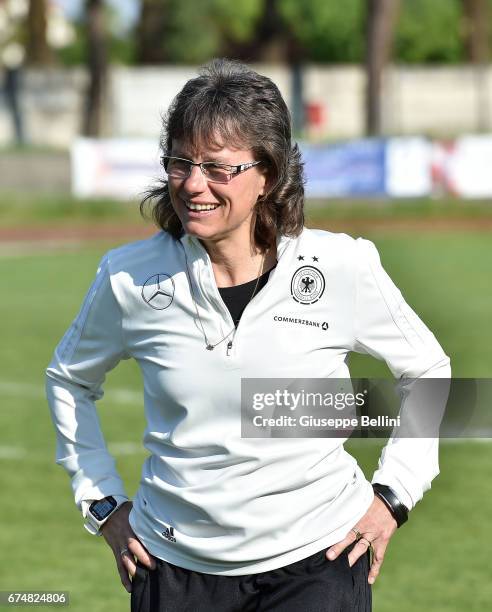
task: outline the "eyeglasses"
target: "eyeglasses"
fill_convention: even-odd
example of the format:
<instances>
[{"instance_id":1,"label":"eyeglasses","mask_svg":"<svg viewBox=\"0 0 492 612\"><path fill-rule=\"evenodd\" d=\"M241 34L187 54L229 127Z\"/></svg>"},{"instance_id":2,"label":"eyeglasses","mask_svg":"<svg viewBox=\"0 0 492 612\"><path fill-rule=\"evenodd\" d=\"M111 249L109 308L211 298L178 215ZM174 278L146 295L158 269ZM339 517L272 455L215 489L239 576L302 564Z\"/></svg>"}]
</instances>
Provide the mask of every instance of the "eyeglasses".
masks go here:
<instances>
[{"instance_id":1,"label":"eyeglasses","mask_svg":"<svg viewBox=\"0 0 492 612\"><path fill-rule=\"evenodd\" d=\"M173 178L184 179L189 178L193 166L199 166L201 171L208 181L220 183L227 183L235 176L261 163L261 161L250 162L237 165L222 164L217 162L209 162L195 163L189 160L177 157L169 156L161 156L161 162L168 176Z\"/></svg>"}]
</instances>

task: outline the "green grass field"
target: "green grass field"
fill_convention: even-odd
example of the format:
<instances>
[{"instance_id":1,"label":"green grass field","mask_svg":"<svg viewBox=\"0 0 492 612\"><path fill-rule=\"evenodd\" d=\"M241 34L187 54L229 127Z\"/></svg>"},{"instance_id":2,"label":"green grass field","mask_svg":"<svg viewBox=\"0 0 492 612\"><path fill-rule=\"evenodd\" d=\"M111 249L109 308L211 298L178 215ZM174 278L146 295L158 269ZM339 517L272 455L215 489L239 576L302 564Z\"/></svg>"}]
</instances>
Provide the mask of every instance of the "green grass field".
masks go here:
<instances>
[{"instance_id":1,"label":"green grass field","mask_svg":"<svg viewBox=\"0 0 492 612\"><path fill-rule=\"evenodd\" d=\"M138 214L138 202L124 202L101 198L77 199L64 194L55 194L34 196L24 193L5 193L0 191L0 227L17 226L24 224L30 226L61 226L76 223L125 223L138 224L143 223ZM393 201L388 199L322 200L312 200L307 203L308 218L311 226L328 220L339 221L347 221L371 219L425 219L429 221L440 219L492 219L492 202L487 200L467 201L455 198L428 198Z\"/></svg>"},{"instance_id":2,"label":"green grass field","mask_svg":"<svg viewBox=\"0 0 492 612\"><path fill-rule=\"evenodd\" d=\"M68 477L54 462L54 436L43 391L44 371L54 347L76 313L107 243L74 251L0 257L0 271L3 289L0 305L1 338L0 413L0 445L1 535L0 590L69 590L72 610L98 612L129 610L129 597L119 582L111 552L102 539L87 535L72 500ZM429 493L412 514L409 522L393 537L381 575L374 588L374 609L378 612L456 612L491 609L492 585L490 578L489 525L492 514L492 487L490 477L492 445L485 442L443 442L440 474ZM469 233L404 233L367 235L377 244L384 265L408 301L432 329L452 359L454 377L491 377L492 369L491 234L485 232ZM144 454L138 447L144 427L138 370L134 364L125 362L108 376L106 397L99 403L102 425L131 495L136 490ZM367 440L349 443L369 478L376 464L380 446ZM353 375L384 376L385 366L366 357L354 356L351 367Z\"/></svg>"}]
</instances>

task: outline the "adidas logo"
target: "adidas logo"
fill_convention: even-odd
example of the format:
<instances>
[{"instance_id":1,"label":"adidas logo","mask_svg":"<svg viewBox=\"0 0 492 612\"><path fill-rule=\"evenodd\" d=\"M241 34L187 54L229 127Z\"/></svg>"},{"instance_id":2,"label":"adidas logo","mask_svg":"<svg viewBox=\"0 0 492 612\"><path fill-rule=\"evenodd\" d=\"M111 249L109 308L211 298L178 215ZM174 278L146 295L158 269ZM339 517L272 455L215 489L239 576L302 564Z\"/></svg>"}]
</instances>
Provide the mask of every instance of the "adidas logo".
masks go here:
<instances>
[{"instance_id":1,"label":"adidas logo","mask_svg":"<svg viewBox=\"0 0 492 612\"><path fill-rule=\"evenodd\" d=\"M176 543L176 539L174 536L174 528L172 527L167 528L167 526L162 533L162 534L168 541Z\"/></svg>"}]
</instances>

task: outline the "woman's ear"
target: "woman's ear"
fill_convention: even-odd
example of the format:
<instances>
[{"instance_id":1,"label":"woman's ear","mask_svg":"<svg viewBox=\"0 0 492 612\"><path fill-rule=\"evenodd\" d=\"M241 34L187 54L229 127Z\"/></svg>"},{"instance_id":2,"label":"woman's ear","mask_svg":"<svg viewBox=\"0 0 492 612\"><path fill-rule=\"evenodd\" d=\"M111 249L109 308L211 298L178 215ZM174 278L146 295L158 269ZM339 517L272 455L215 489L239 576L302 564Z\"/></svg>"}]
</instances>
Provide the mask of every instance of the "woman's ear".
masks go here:
<instances>
[{"instance_id":1,"label":"woman's ear","mask_svg":"<svg viewBox=\"0 0 492 612\"><path fill-rule=\"evenodd\" d=\"M263 197L269 194L272 189L273 185L273 179L270 172L268 167L262 167L260 171L262 175L263 183L259 195Z\"/></svg>"}]
</instances>

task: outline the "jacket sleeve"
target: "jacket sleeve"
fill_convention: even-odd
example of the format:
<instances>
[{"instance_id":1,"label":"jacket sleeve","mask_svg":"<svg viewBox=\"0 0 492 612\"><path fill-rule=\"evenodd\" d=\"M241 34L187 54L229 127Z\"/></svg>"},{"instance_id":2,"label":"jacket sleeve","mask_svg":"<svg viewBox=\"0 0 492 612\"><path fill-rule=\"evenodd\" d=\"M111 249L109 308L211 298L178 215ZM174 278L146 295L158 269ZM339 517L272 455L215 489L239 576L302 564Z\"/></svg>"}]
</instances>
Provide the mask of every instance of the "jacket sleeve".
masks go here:
<instances>
[{"instance_id":1,"label":"jacket sleeve","mask_svg":"<svg viewBox=\"0 0 492 612\"><path fill-rule=\"evenodd\" d=\"M355 351L368 354L385 361L393 374L399 381L399 389L402 400L400 411L418 401L417 396L419 392L415 385L415 379L428 378L442 378L449 379L451 375L450 362L435 337L405 301L402 295L382 267L378 253L373 243L359 238L356 242L357 254L356 298L355 303ZM425 491L431 487L431 481L439 474L438 453L438 438L412 437L391 437L382 451L378 467L371 481L390 486L409 510L421 499Z\"/></svg>"},{"instance_id":2,"label":"jacket sleeve","mask_svg":"<svg viewBox=\"0 0 492 612\"><path fill-rule=\"evenodd\" d=\"M94 402L103 396L102 386L107 372L116 366L120 359L127 358L122 337L122 326L121 313L112 291L108 269L108 261L106 256L101 262L96 277L85 298L79 313L57 347L46 373L46 390L57 439L56 462L70 474L76 505L84 512L87 500L100 499L109 495L117 495L127 498L122 481L116 470L114 459L109 453L104 440Z\"/></svg>"}]
</instances>

